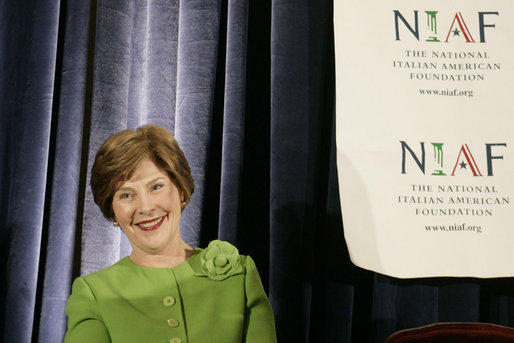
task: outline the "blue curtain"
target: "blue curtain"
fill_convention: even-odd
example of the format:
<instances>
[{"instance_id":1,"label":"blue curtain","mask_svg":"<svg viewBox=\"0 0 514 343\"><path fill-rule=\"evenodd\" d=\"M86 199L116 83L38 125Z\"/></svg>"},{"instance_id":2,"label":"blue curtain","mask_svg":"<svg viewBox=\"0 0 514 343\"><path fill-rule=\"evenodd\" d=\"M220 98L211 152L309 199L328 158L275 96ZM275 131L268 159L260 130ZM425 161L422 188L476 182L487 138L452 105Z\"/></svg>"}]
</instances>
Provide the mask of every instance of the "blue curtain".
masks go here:
<instances>
[{"instance_id":1,"label":"blue curtain","mask_svg":"<svg viewBox=\"0 0 514 343\"><path fill-rule=\"evenodd\" d=\"M379 342L396 330L441 321L482 321L514 326L514 289L512 279L443 278L400 280L366 271L351 265L344 240L336 173L334 133L334 60L331 0L3 0L0 4L0 335L3 342L61 342L66 329L65 306L73 278L106 267L129 253L130 247L124 235L104 219L92 201L88 175L97 147L114 132L148 123L163 125L175 134L191 165L197 189L183 215L181 225L184 239L193 246L203 246L216 237L236 243L242 253L254 256L274 309L280 342Z\"/></svg>"}]
</instances>

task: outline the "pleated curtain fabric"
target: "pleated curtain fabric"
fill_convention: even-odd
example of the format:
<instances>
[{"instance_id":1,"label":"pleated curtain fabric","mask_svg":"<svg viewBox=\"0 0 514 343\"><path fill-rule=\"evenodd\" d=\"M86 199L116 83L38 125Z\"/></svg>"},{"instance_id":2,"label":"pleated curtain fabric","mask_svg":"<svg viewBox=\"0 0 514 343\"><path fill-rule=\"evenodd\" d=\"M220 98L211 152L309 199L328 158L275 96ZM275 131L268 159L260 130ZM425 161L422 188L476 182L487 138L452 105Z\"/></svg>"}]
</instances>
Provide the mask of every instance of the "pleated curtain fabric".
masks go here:
<instances>
[{"instance_id":1,"label":"pleated curtain fabric","mask_svg":"<svg viewBox=\"0 0 514 343\"><path fill-rule=\"evenodd\" d=\"M2 188L1 217L1 259L2 325L4 342L30 342L32 338L32 327L39 299L37 298L38 276L41 265L40 257L43 242L46 238L45 218L48 180L51 176L49 169L49 158L52 141L53 112L60 10L60 1L27 2L3 1L0 5L1 24L0 35L0 81L1 135L0 139ZM25 19L29 16L30 22Z\"/></svg>"},{"instance_id":2,"label":"pleated curtain fabric","mask_svg":"<svg viewBox=\"0 0 514 343\"><path fill-rule=\"evenodd\" d=\"M204 247L211 239L220 238L236 244L241 252L253 256L273 305L279 342L381 342L394 331L441 321L482 321L514 326L514 290L512 278L487 280L445 278L400 280L353 267L345 245L337 182L334 130L334 57L331 0L5 0L0 3L0 335L2 342L62 342L66 329L65 307L73 278L111 265L130 252L130 245L120 230L104 219L92 199L88 176L98 145L115 132L149 123L162 125L174 133L190 162L196 186L193 198L182 215L181 228L184 239L191 245Z\"/></svg>"},{"instance_id":3,"label":"pleated curtain fabric","mask_svg":"<svg viewBox=\"0 0 514 343\"><path fill-rule=\"evenodd\" d=\"M30 322L34 325L32 332L34 338L38 336L40 342L61 342L66 327L65 305L69 294L74 268L74 258L79 255L75 249L76 241L81 239L82 214L85 185L85 178L82 172L85 165L83 145L88 142L88 132L91 92L88 82L92 74L91 68L93 62L91 44L94 40L94 4L89 1L75 1L61 6L60 17L61 25L59 38L63 47L57 47L58 54L62 54L62 58L57 58L56 71L57 76L54 93L53 140L50 146L53 150L49 159L49 187L46 191L46 219L42 226L47 235L42 245L43 251L40 258L41 269L38 275L39 283L36 292L39 301L33 321L26 321L28 335ZM18 323L12 328L14 337L21 331Z\"/></svg>"}]
</instances>

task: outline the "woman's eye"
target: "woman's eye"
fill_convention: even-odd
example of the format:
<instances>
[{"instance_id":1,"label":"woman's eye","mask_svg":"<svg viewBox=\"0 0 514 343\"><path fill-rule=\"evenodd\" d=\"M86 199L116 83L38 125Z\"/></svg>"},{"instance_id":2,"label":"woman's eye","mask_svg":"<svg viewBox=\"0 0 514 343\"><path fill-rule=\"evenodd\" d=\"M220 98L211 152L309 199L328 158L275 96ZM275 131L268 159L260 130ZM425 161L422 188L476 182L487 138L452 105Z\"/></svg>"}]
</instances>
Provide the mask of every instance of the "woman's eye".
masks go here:
<instances>
[{"instance_id":1,"label":"woman's eye","mask_svg":"<svg viewBox=\"0 0 514 343\"><path fill-rule=\"evenodd\" d=\"M128 193L124 193L120 194L119 198L122 199L126 199L130 198L130 194Z\"/></svg>"},{"instance_id":2,"label":"woman's eye","mask_svg":"<svg viewBox=\"0 0 514 343\"><path fill-rule=\"evenodd\" d=\"M155 184L157 185L153 185L151 189L153 190L157 190L163 187L163 185L161 184Z\"/></svg>"}]
</instances>

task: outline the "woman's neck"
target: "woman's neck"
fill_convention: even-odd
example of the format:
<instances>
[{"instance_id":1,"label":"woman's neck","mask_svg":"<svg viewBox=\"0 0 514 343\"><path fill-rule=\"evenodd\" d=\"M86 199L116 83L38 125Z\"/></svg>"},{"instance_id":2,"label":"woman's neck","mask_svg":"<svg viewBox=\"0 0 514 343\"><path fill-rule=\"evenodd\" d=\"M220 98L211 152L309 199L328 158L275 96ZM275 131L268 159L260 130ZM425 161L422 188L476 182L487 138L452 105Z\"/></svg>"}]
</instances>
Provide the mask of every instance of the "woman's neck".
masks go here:
<instances>
[{"instance_id":1,"label":"woman's neck","mask_svg":"<svg viewBox=\"0 0 514 343\"><path fill-rule=\"evenodd\" d=\"M143 251L134 247L129 257L130 260L135 264L148 267L157 268L170 268L182 263L188 259L193 255L194 251L188 244L182 241L177 247L171 248L165 251L153 254L149 252Z\"/></svg>"}]
</instances>

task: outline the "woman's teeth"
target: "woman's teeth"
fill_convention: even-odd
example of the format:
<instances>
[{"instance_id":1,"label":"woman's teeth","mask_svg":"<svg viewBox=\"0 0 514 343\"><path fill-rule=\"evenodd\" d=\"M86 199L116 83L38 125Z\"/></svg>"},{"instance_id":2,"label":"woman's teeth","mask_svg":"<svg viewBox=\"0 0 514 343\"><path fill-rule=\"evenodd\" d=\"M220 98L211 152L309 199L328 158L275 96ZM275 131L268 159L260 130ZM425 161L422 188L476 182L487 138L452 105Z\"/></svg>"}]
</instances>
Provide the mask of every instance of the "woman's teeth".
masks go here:
<instances>
[{"instance_id":1,"label":"woman's teeth","mask_svg":"<svg viewBox=\"0 0 514 343\"><path fill-rule=\"evenodd\" d=\"M163 218L161 217L149 222L147 222L136 224L139 226L143 228L147 228L155 225L159 223Z\"/></svg>"}]
</instances>

